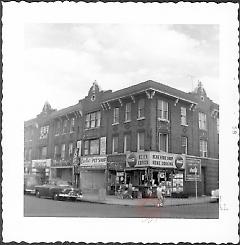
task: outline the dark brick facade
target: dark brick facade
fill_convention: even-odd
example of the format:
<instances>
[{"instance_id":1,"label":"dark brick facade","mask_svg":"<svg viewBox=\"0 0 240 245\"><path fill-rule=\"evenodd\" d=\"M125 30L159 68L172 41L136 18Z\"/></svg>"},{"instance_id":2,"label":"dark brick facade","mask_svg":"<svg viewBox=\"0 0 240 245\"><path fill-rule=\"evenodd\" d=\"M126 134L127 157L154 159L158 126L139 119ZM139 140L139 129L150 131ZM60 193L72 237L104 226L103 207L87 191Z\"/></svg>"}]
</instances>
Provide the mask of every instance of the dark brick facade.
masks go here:
<instances>
[{"instance_id":1,"label":"dark brick facade","mask_svg":"<svg viewBox=\"0 0 240 245\"><path fill-rule=\"evenodd\" d=\"M204 180L205 186L201 188L202 194L209 194L212 189L218 188L218 176L219 138L217 130L217 122L219 107L207 97L206 93L200 84L192 93L186 93L156 82L148 81L114 92L110 91L101 91L95 83L89 91L88 95L77 104L59 111L52 110L49 104L45 105L42 112L34 119L25 122L24 126L25 142L24 140L25 158L26 162L35 159L41 159L41 148L47 146L47 154L46 158L54 160L54 149L57 144L61 148L62 143L66 145L65 154L65 159L71 166L73 163L73 155L68 155L68 147L71 142L76 149L77 141L82 141L81 154L84 157L84 141L92 139L99 139L106 136L106 155L112 154L112 139L115 135L119 137L118 147L118 153L124 153L124 135L130 135L130 152L137 152L137 136L138 132L144 132L144 151L159 151L159 133L163 133L168 135L168 152L178 154L182 154L181 137L186 136L188 141L188 150L187 154L193 156L200 158L200 147L199 143L201 139L207 141L207 158L201 158L204 175ZM101 120L100 127L85 129L86 114L101 111ZM168 103L168 121L158 120L157 105L159 99ZM207 122L207 130L203 130L199 129L199 112L205 113ZM60 133L56 136L57 121L60 121L61 127L64 120L67 120L68 131L65 133ZM138 103L140 99L144 99L144 119L137 119ZM131 103L131 121L125 123L125 107L126 103ZM186 107L187 126L181 126L181 107ZM41 126L49 125L48 135L46 139L40 139L40 134ZM119 124L113 124L113 108L119 107ZM194 183L189 182L185 187L185 191L189 193L193 193L194 187ZM71 118L75 118L74 131L70 132L70 126ZM31 148L31 157L28 153Z\"/></svg>"}]
</instances>

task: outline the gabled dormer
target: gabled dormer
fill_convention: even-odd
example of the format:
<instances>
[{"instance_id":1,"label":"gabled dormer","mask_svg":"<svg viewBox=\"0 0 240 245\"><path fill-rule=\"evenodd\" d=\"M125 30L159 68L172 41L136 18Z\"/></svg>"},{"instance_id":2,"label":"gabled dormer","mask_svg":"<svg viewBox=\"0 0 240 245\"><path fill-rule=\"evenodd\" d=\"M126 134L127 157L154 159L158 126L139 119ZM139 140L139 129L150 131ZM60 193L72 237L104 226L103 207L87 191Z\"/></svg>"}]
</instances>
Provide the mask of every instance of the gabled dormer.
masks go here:
<instances>
[{"instance_id":1,"label":"gabled dormer","mask_svg":"<svg viewBox=\"0 0 240 245\"><path fill-rule=\"evenodd\" d=\"M49 116L52 112L56 111L54 108L53 110L49 102L47 101L46 101L43 107L42 112L37 116L40 117L45 117Z\"/></svg>"},{"instance_id":2,"label":"gabled dormer","mask_svg":"<svg viewBox=\"0 0 240 245\"><path fill-rule=\"evenodd\" d=\"M95 101L100 91L100 88L96 81L94 81L93 84L90 89L88 93L88 97L89 97L91 101Z\"/></svg>"}]
</instances>

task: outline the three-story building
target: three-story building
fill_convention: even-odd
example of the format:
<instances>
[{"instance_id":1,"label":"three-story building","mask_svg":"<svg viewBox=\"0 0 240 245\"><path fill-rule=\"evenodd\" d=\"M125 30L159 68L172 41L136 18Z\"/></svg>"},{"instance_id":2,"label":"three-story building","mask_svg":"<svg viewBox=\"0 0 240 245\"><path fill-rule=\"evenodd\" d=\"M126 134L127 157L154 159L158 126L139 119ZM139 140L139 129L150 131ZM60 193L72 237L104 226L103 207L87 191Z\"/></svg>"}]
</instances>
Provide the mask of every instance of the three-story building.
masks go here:
<instances>
[{"instance_id":1,"label":"three-story building","mask_svg":"<svg viewBox=\"0 0 240 245\"><path fill-rule=\"evenodd\" d=\"M212 189L218 188L218 181L219 151L218 142L219 106L208 98L206 93L201 84L190 94L153 81L147 81L130 87L113 92L109 90L103 92L95 82L90 89L87 96L76 105L59 111L52 110L48 104L38 118L25 122L25 138L33 140L25 140L26 172L33 166L34 160L42 158L51 160L50 169L50 177L56 177L64 179L70 179L84 191L96 191L102 188L106 189L109 194L114 194L120 184L131 184L137 188L155 186L161 182L165 183L166 189L169 194L181 192L193 195L197 187L199 195L209 194ZM41 132L45 132L43 138L41 140Z\"/></svg>"}]
</instances>

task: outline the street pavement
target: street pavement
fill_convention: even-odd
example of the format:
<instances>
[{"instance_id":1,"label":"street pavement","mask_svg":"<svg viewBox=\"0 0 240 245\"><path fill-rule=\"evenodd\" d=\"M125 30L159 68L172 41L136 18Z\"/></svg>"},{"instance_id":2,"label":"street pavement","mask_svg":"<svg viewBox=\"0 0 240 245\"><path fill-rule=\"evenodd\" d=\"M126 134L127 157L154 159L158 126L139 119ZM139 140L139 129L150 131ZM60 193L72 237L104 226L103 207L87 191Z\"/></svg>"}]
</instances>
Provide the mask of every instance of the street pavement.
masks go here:
<instances>
[{"instance_id":1,"label":"street pavement","mask_svg":"<svg viewBox=\"0 0 240 245\"><path fill-rule=\"evenodd\" d=\"M111 218L178 218L201 219L208 219L213 218L215 219L219 217L219 207L217 203L211 203L207 202L201 203L193 203L190 205L170 205L162 207L151 206L147 206L142 203L138 203L138 205L118 205L95 203L96 202L78 201L74 202L66 201L55 201L50 199L38 198L32 196L24 195L24 216L27 217L88 217ZM127 200L129 202L135 200Z\"/></svg>"}]
</instances>

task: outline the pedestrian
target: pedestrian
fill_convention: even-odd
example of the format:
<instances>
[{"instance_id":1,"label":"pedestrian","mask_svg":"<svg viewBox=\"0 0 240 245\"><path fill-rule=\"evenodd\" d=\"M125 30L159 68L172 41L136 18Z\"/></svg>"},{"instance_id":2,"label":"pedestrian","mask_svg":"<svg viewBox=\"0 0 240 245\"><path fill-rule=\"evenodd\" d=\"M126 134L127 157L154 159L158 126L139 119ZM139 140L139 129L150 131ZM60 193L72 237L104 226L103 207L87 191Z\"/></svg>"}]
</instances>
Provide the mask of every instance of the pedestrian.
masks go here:
<instances>
[{"instance_id":1,"label":"pedestrian","mask_svg":"<svg viewBox=\"0 0 240 245\"><path fill-rule=\"evenodd\" d=\"M164 202L164 198L163 193L164 192L162 184L161 185L161 182L157 188L157 194L158 202L157 206L160 207L161 206L162 207Z\"/></svg>"}]
</instances>

